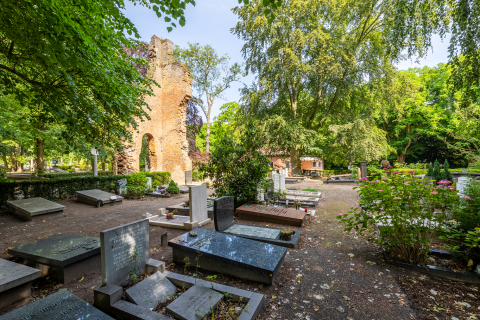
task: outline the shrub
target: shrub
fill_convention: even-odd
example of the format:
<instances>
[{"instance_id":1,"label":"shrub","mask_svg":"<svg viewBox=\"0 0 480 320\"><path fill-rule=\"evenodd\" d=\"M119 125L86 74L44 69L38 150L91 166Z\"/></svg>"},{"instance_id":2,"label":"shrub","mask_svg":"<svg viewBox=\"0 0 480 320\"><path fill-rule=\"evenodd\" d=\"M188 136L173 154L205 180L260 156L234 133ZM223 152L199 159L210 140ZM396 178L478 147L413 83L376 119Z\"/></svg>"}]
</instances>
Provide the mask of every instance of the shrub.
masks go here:
<instances>
[{"instance_id":1,"label":"shrub","mask_svg":"<svg viewBox=\"0 0 480 320\"><path fill-rule=\"evenodd\" d=\"M174 181L172 181L174 180L170 181L169 185L166 190L168 193L172 194L176 194L180 193L180 190Z\"/></svg>"},{"instance_id":2,"label":"shrub","mask_svg":"<svg viewBox=\"0 0 480 320\"><path fill-rule=\"evenodd\" d=\"M261 136L259 131L252 121L248 121L245 126L245 130L238 143L234 139L232 135L225 135L218 141L216 147L210 154L210 158L207 165L200 165L200 170L213 181L214 195L217 197L228 196L232 196L236 198L236 205L241 205L248 202L256 202L257 188L264 180L270 170L269 166L270 160L261 152L264 145L259 137Z\"/></svg>"},{"instance_id":3,"label":"shrub","mask_svg":"<svg viewBox=\"0 0 480 320\"><path fill-rule=\"evenodd\" d=\"M171 173L167 171L153 171L151 172L146 172L146 176L152 178L152 186L163 185L164 185L168 184L171 180Z\"/></svg>"},{"instance_id":4,"label":"shrub","mask_svg":"<svg viewBox=\"0 0 480 320\"><path fill-rule=\"evenodd\" d=\"M127 198L131 198L131 199L143 197L145 194L147 186L148 180L146 175L145 172L136 172L138 173L133 173L127 176L127 192L126 194Z\"/></svg>"},{"instance_id":5,"label":"shrub","mask_svg":"<svg viewBox=\"0 0 480 320\"><path fill-rule=\"evenodd\" d=\"M480 238L480 181L471 179L464 190L464 197L460 201L453 211L452 215L452 219L449 224L444 229L445 234L441 238L447 241L447 247L452 251L456 253L456 258L465 262L471 259L475 260L480 264L480 250L479 246Z\"/></svg>"},{"instance_id":6,"label":"shrub","mask_svg":"<svg viewBox=\"0 0 480 320\"><path fill-rule=\"evenodd\" d=\"M357 187L360 198L360 203L365 209L359 212L357 207L347 213L337 216L341 223L346 225L345 231L355 230L361 235L367 236L368 240L372 241L380 245L393 256L402 260L414 262L424 262L429 251L431 240L439 235L447 220L447 212L451 212L454 206L459 200L454 187L450 186L448 181L441 181L439 186L430 186L427 181L414 177L415 171L411 170L407 176L391 170L384 170L387 177L377 181L370 181L364 178L358 182L361 187ZM379 233L373 232L377 226L381 229Z\"/></svg>"},{"instance_id":7,"label":"shrub","mask_svg":"<svg viewBox=\"0 0 480 320\"><path fill-rule=\"evenodd\" d=\"M93 171L83 172L75 172L73 169L73 172L65 173L46 173L40 174L39 172L36 176L48 179L67 178L78 176L83 176L81 177L88 176L93 176ZM113 172L109 171L99 171L97 176L106 176L113 175Z\"/></svg>"},{"instance_id":8,"label":"shrub","mask_svg":"<svg viewBox=\"0 0 480 320\"><path fill-rule=\"evenodd\" d=\"M0 167L0 179L6 179L7 177L7 172L5 168L4 167Z\"/></svg>"},{"instance_id":9,"label":"shrub","mask_svg":"<svg viewBox=\"0 0 480 320\"><path fill-rule=\"evenodd\" d=\"M192 180L195 181L202 181L204 178L204 172L198 170L194 170L192 173Z\"/></svg>"}]
</instances>

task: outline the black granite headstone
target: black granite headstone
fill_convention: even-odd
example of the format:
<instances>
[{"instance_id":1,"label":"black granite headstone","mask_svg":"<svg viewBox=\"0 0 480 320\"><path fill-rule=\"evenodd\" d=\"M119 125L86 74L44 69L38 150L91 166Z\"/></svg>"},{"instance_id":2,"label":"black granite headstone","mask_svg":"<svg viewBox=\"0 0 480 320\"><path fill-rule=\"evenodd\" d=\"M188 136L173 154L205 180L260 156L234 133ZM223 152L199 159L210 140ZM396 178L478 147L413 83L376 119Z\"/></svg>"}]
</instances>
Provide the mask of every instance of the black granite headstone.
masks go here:
<instances>
[{"instance_id":1,"label":"black granite headstone","mask_svg":"<svg viewBox=\"0 0 480 320\"><path fill-rule=\"evenodd\" d=\"M186 233L176 238L169 241L169 246L172 247L173 255L173 261L180 264L185 262L185 257L194 262L202 269L231 275L240 278L269 284L273 283L283 263L286 253L286 248L274 245L219 232L197 228L193 230L197 235L192 237L191 233Z\"/></svg>"},{"instance_id":2,"label":"black granite headstone","mask_svg":"<svg viewBox=\"0 0 480 320\"><path fill-rule=\"evenodd\" d=\"M48 296L4 315L0 316L0 320L114 320L112 318L71 293L67 291L61 291Z\"/></svg>"},{"instance_id":3,"label":"black granite headstone","mask_svg":"<svg viewBox=\"0 0 480 320\"><path fill-rule=\"evenodd\" d=\"M233 224L233 218L235 210L234 203L234 197L228 196L224 196L226 197L221 197L214 200L214 215L215 231L221 231L227 228Z\"/></svg>"}]
</instances>

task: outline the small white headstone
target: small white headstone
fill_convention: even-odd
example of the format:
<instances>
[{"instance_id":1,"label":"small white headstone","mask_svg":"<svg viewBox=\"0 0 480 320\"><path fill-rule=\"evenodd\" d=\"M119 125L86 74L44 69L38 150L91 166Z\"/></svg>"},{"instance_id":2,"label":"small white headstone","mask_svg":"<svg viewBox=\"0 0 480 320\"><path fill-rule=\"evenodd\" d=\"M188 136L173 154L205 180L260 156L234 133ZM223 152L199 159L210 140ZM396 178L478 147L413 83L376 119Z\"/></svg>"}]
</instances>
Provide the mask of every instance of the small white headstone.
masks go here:
<instances>
[{"instance_id":1,"label":"small white headstone","mask_svg":"<svg viewBox=\"0 0 480 320\"><path fill-rule=\"evenodd\" d=\"M147 177L147 190L151 189L152 187L152 179L151 177Z\"/></svg>"},{"instance_id":2,"label":"small white headstone","mask_svg":"<svg viewBox=\"0 0 480 320\"><path fill-rule=\"evenodd\" d=\"M116 200L117 198L117 196L110 196L110 200Z\"/></svg>"},{"instance_id":3,"label":"small white headstone","mask_svg":"<svg viewBox=\"0 0 480 320\"><path fill-rule=\"evenodd\" d=\"M472 178L466 177L461 176L460 178L459 176L456 186L457 192L463 195L464 193L464 191L467 185L471 179Z\"/></svg>"},{"instance_id":4,"label":"small white headstone","mask_svg":"<svg viewBox=\"0 0 480 320\"><path fill-rule=\"evenodd\" d=\"M157 212L157 213L160 217L162 215L166 215L166 208L159 208Z\"/></svg>"},{"instance_id":5,"label":"small white headstone","mask_svg":"<svg viewBox=\"0 0 480 320\"><path fill-rule=\"evenodd\" d=\"M207 202L207 192L206 185L201 185L197 186L189 187L189 204L190 218L190 222L201 222L208 219Z\"/></svg>"},{"instance_id":6,"label":"small white headstone","mask_svg":"<svg viewBox=\"0 0 480 320\"><path fill-rule=\"evenodd\" d=\"M147 219L153 216L151 214L147 212L148 213L143 214L142 217L143 219Z\"/></svg>"},{"instance_id":7,"label":"small white headstone","mask_svg":"<svg viewBox=\"0 0 480 320\"><path fill-rule=\"evenodd\" d=\"M260 188L257 188L257 201L264 201L264 189Z\"/></svg>"}]
</instances>

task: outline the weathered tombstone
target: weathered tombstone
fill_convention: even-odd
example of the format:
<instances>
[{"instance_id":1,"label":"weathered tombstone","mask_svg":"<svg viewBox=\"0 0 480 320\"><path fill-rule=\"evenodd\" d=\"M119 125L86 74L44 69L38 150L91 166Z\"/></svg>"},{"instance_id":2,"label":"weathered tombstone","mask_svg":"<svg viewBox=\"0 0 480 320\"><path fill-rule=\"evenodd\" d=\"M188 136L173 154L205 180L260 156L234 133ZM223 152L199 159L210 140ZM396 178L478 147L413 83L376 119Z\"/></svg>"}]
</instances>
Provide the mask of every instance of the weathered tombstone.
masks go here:
<instances>
[{"instance_id":1,"label":"weathered tombstone","mask_svg":"<svg viewBox=\"0 0 480 320\"><path fill-rule=\"evenodd\" d=\"M361 174L361 178L363 178L367 177L367 161L361 161L360 166Z\"/></svg>"},{"instance_id":2,"label":"weathered tombstone","mask_svg":"<svg viewBox=\"0 0 480 320\"><path fill-rule=\"evenodd\" d=\"M158 303L170 298L170 296L174 294L176 290L176 286L171 282L160 272L157 272L143 280L134 286L126 290L126 296L128 300L140 306L150 309L154 308Z\"/></svg>"},{"instance_id":3,"label":"weathered tombstone","mask_svg":"<svg viewBox=\"0 0 480 320\"><path fill-rule=\"evenodd\" d=\"M149 219L144 219L100 232L101 251L102 281L103 285L111 285L123 286L128 280L133 271L137 274L144 274L146 264L149 258Z\"/></svg>"},{"instance_id":4,"label":"weathered tombstone","mask_svg":"<svg viewBox=\"0 0 480 320\"><path fill-rule=\"evenodd\" d=\"M463 173L467 173L467 170L465 168L461 168L461 169Z\"/></svg>"},{"instance_id":5,"label":"weathered tombstone","mask_svg":"<svg viewBox=\"0 0 480 320\"><path fill-rule=\"evenodd\" d=\"M111 193L96 189L91 189L93 190L88 190L76 191L76 195L77 201L88 204L93 206L100 207L108 203L114 204L116 202L122 202L124 198L122 196L113 194Z\"/></svg>"},{"instance_id":6,"label":"weathered tombstone","mask_svg":"<svg viewBox=\"0 0 480 320\"><path fill-rule=\"evenodd\" d=\"M285 189L285 175L283 174L272 173L272 177L274 185L274 190L275 192L284 191Z\"/></svg>"},{"instance_id":7,"label":"weathered tombstone","mask_svg":"<svg viewBox=\"0 0 480 320\"><path fill-rule=\"evenodd\" d=\"M122 178L124 179L117 180L118 186L118 194L120 195L122 195L126 194L127 190L127 180L126 178Z\"/></svg>"},{"instance_id":8,"label":"weathered tombstone","mask_svg":"<svg viewBox=\"0 0 480 320\"><path fill-rule=\"evenodd\" d=\"M22 265L8 260L0 259L0 310L7 306L21 301L28 302L31 296L31 287L30 282L40 277L41 275L41 271L37 269Z\"/></svg>"},{"instance_id":9,"label":"weathered tombstone","mask_svg":"<svg viewBox=\"0 0 480 320\"><path fill-rule=\"evenodd\" d=\"M82 319L115 320L104 313L66 290L63 290L38 300L23 307L15 310L0 317L1 320L61 320L78 320Z\"/></svg>"},{"instance_id":10,"label":"weathered tombstone","mask_svg":"<svg viewBox=\"0 0 480 320\"><path fill-rule=\"evenodd\" d=\"M189 170L185 171L185 185L189 185L192 184L192 170Z\"/></svg>"},{"instance_id":11,"label":"weathered tombstone","mask_svg":"<svg viewBox=\"0 0 480 320\"><path fill-rule=\"evenodd\" d=\"M285 191L286 187L285 189L285 174L280 174L280 188L279 188L281 192Z\"/></svg>"},{"instance_id":12,"label":"weathered tombstone","mask_svg":"<svg viewBox=\"0 0 480 320\"><path fill-rule=\"evenodd\" d=\"M469 183L471 179L472 178L468 177L460 176L458 179L456 186L458 193L464 195L465 189Z\"/></svg>"},{"instance_id":13,"label":"weathered tombstone","mask_svg":"<svg viewBox=\"0 0 480 320\"><path fill-rule=\"evenodd\" d=\"M147 177L147 190L150 190L152 187L152 179L151 177Z\"/></svg>"},{"instance_id":14,"label":"weathered tombstone","mask_svg":"<svg viewBox=\"0 0 480 320\"><path fill-rule=\"evenodd\" d=\"M207 204L207 196L206 185L200 185L198 186L189 187L189 199L190 221L191 223L198 222L202 222L208 219Z\"/></svg>"},{"instance_id":15,"label":"weathered tombstone","mask_svg":"<svg viewBox=\"0 0 480 320\"><path fill-rule=\"evenodd\" d=\"M66 207L57 203L50 201L40 197L31 198L16 200L7 201L7 205L12 213L21 219L24 220L30 221L37 218L41 218L59 216L63 215Z\"/></svg>"},{"instance_id":16,"label":"weathered tombstone","mask_svg":"<svg viewBox=\"0 0 480 320\"><path fill-rule=\"evenodd\" d=\"M264 189L259 186L257 189L257 201L262 202L260 201L265 201L264 197L264 193L265 193Z\"/></svg>"},{"instance_id":17,"label":"weathered tombstone","mask_svg":"<svg viewBox=\"0 0 480 320\"><path fill-rule=\"evenodd\" d=\"M200 284L196 284L189 289L178 298L166 307L166 312L178 319L184 320L199 319L203 319L213 311L217 304L224 298L223 294L208 288Z\"/></svg>"},{"instance_id":18,"label":"weathered tombstone","mask_svg":"<svg viewBox=\"0 0 480 320\"><path fill-rule=\"evenodd\" d=\"M56 278L59 282L66 283L74 280L78 280L81 276L100 268L100 239L96 237L92 237L64 234L62 234L16 247L8 250L8 253L12 255L27 265L41 270L42 275Z\"/></svg>"}]
</instances>

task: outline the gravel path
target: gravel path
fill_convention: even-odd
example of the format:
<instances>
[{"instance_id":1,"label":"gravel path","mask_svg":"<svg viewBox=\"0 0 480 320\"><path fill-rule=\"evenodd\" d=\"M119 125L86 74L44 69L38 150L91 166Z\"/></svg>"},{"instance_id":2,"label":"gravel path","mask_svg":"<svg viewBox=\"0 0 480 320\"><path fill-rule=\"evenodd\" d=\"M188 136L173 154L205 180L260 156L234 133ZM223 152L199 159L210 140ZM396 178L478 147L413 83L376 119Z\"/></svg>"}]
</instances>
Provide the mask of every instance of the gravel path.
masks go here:
<instances>
[{"instance_id":1,"label":"gravel path","mask_svg":"<svg viewBox=\"0 0 480 320\"><path fill-rule=\"evenodd\" d=\"M367 320L392 319L417 319L416 312L411 308L406 296L401 290L397 281L400 272L386 265L376 246L368 244L363 240L344 233L341 226L337 225L336 215L358 205L358 197L351 185L319 185L318 180L295 185L293 186L320 188L323 193L315 218L307 222L296 250L289 249L285 262L274 286L263 286L253 282L241 281L222 275L216 275L216 281L265 294L266 303L258 319L363 319ZM182 195L171 199L148 198L143 201L125 201L121 205L96 208L70 200L58 202L67 206L67 216L51 220L30 222L21 222L9 215L0 215L0 258L11 258L6 252L7 248L63 233L99 236L100 231L140 219L142 214L146 212L155 213L158 208L185 201L189 195ZM64 285L53 283L45 279L34 284L33 295L37 299L54 292L65 286L72 292L89 303L93 303L93 289L101 284L101 273L97 271L89 274L80 281ZM167 231L169 240L185 232L180 230L150 227L150 257L167 262L169 270L190 274L194 273L196 269L172 265L172 255L170 247L160 247L160 236ZM214 227L213 222L205 227L212 230ZM203 273L198 276L204 278L210 274ZM263 223L249 223L247 224L266 225Z\"/></svg>"}]
</instances>

